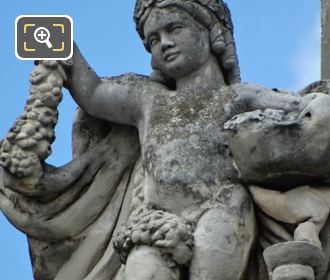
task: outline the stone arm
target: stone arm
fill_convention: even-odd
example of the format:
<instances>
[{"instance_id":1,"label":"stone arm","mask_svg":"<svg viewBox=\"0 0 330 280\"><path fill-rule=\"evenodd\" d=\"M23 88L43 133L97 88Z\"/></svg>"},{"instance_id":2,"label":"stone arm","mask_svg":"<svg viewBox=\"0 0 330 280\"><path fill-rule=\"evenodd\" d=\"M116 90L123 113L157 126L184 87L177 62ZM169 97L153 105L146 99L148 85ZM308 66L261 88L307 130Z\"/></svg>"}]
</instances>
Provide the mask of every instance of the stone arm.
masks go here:
<instances>
[{"instance_id":1,"label":"stone arm","mask_svg":"<svg viewBox=\"0 0 330 280\"><path fill-rule=\"evenodd\" d=\"M71 67L68 67L66 71L67 77L66 86L77 103L80 107L92 116L113 122L123 124L136 125L141 118L144 101L143 100L142 92L138 91L138 88L134 82L117 82L112 79L101 79L89 65L81 53L76 44L74 44L74 53Z\"/></svg>"},{"instance_id":2,"label":"stone arm","mask_svg":"<svg viewBox=\"0 0 330 280\"><path fill-rule=\"evenodd\" d=\"M281 92L275 89L273 90L262 87L257 85L241 84L236 84L232 86L233 97L232 102L232 116L242 113L257 110L262 110L269 109L282 110L286 113L293 112L301 112L309 103L315 96L315 94L311 94L303 96L287 92Z\"/></svg>"}]
</instances>

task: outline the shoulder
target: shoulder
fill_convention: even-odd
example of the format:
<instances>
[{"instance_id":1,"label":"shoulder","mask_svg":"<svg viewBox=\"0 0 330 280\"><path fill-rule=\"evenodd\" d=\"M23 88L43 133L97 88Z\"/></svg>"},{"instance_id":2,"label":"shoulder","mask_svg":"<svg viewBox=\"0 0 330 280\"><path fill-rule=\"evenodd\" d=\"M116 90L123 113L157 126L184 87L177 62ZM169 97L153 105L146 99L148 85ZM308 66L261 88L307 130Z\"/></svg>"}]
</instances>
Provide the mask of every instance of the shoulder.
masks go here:
<instances>
[{"instance_id":1,"label":"shoulder","mask_svg":"<svg viewBox=\"0 0 330 280\"><path fill-rule=\"evenodd\" d=\"M330 95L330 80L320 80L310 84L297 93L300 94L298 95L304 96L311 93L323 93L329 95Z\"/></svg>"},{"instance_id":2,"label":"shoulder","mask_svg":"<svg viewBox=\"0 0 330 280\"><path fill-rule=\"evenodd\" d=\"M155 89L164 88L165 86L159 83L152 80L151 80L149 76L133 73L128 73L117 76L111 77L106 77L102 78L102 81L106 82L113 83L130 88L135 90L139 90Z\"/></svg>"},{"instance_id":3,"label":"shoulder","mask_svg":"<svg viewBox=\"0 0 330 280\"><path fill-rule=\"evenodd\" d=\"M122 83L141 82L143 83L149 81L150 79L148 76L134 73L126 73L118 76L107 77L103 77L102 80L105 81L110 81L118 83Z\"/></svg>"}]
</instances>

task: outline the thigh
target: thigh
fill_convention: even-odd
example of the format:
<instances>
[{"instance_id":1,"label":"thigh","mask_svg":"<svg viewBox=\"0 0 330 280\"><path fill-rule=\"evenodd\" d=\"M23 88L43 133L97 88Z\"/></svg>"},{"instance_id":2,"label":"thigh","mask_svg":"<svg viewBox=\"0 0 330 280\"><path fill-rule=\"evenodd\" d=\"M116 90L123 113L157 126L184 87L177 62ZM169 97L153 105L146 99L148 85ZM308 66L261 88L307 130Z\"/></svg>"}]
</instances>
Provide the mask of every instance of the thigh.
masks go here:
<instances>
[{"instance_id":1,"label":"thigh","mask_svg":"<svg viewBox=\"0 0 330 280\"><path fill-rule=\"evenodd\" d=\"M252 202L248 194L242 186L226 190L227 198L207 211L200 219L195 230L195 252L191 263L190 272L190 280L196 280L200 279L207 280L238 280L243 278L246 270L251 249L256 235L254 211Z\"/></svg>"}]
</instances>

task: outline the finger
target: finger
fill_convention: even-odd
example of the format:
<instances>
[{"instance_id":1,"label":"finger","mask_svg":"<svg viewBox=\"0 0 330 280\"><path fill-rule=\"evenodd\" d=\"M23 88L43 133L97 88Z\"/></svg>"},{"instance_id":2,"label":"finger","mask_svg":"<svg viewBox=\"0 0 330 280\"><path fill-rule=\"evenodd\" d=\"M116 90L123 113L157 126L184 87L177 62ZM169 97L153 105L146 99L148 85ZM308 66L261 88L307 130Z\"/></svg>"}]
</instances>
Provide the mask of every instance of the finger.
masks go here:
<instances>
[{"instance_id":1,"label":"finger","mask_svg":"<svg viewBox=\"0 0 330 280\"><path fill-rule=\"evenodd\" d=\"M167 240L159 240L154 243L157 247L164 248L172 247L171 244L171 242Z\"/></svg>"}]
</instances>

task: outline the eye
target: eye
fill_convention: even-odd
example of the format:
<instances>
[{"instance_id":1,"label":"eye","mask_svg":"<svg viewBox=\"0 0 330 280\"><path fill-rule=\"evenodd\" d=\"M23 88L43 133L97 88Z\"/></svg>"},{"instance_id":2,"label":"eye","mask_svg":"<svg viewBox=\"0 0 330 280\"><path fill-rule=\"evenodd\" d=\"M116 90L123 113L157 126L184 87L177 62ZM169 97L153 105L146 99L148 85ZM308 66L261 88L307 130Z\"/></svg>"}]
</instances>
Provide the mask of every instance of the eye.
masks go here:
<instances>
[{"instance_id":1,"label":"eye","mask_svg":"<svg viewBox=\"0 0 330 280\"><path fill-rule=\"evenodd\" d=\"M171 28L171 32L174 33L178 33L182 30L183 26L181 25L180 25L176 24L178 25L173 25Z\"/></svg>"},{"instance_id":2,"label":"eye","mask_svg":"<svg viewBox=\"0 0 330 280\"><path fill-rule=\"evenodd\" d=\"M149 44L150 46L154 46L159 43L159 38L155 37L153 37L149 39Z\"/></svg>"}]
</instances>

